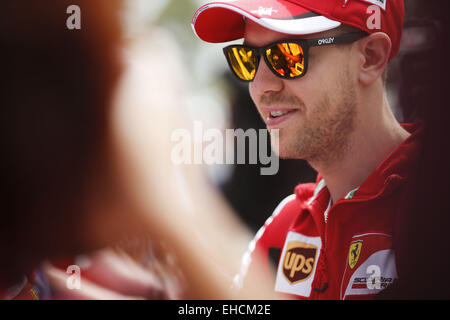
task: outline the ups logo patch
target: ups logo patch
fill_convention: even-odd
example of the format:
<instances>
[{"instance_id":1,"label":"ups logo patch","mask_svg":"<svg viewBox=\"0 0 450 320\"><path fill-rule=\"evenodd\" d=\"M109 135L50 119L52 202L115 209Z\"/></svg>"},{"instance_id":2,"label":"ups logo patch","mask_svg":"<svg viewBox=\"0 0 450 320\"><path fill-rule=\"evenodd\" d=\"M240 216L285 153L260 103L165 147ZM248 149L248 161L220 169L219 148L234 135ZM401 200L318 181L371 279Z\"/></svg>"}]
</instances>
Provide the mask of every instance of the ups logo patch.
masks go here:
<instances>
[{"instance_id":1,"label":"ups logo patch","mask_svg":"<svg viewBox=\"0 0 450 320\"><path fill-rule=\"evenodd\" d=\"M318 248L314 245L301 242L290 242L287 247L283 262L283 273L287 280L292 284L294 284L308 279L311 275L314 269Z\"/></svg>"}]
</instances>

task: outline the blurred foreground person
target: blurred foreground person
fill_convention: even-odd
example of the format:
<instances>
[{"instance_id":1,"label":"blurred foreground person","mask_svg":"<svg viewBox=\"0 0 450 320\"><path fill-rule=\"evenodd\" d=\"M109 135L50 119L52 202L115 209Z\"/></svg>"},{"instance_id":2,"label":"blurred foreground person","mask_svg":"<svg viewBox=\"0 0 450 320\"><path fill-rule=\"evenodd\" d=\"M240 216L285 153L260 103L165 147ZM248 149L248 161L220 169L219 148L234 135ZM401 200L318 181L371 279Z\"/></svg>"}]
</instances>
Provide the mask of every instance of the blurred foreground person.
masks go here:
<instances>
[{"instance_id":1,"label":"blurred foreground person","mask_svg":"<svg viewBox=\"0 0 450 320\"><path fill-rule=\"evenodd\" d=\"M1 142L2 220L0 226L0 299L72 299L187 298L230 298L229 283L232 274L237 271L241 245L248 240L248 233L232 215L225 204L204 180L201 168L173 167L170 160L170 133L179 125L174 107L180 103L180 94L174 96L172 89L182 93L182 83L173 83L173 74L182 72L175 62L168 65L161 63L168 61L176 62L176 49L160 35L153 35L151 41L142 41L131 44L125 43L119 21L120 1L100 0L93 1L85 0L77 1L82 16L80 29L69 29L66 24L69 1L0 1L0 41L2 45ZM143 268L141 256L131 260L133 248L127 251L123 243L130 239L151 239L150 260L159 259L159 267ZM80 263L82 280L80 290L68 289L65 265ZM180 290L167 283L169 268L181 270L186 289L181 296ZM268 297L260 278L257 286L246 297ZM87 255L84 265L73 258L81 254ZM177 258L166 263L163 258L168 253ZM47 278L40 270L44 261ZM109 249L118 247L123 251Z\"/></svg>"},{"instance_id":2,"label":"blurred foreground person","mask_svg":"<svg viewBox=\"0 0 450 320\"><path fill-rule=\"evenodd\" d=\"M33 271L44 259L70 255L99 248L108 243L129 226L117 197L108 152L108 115L111 98L120 74L119 53L120 32L117 15L119 1L82 1L78 4L83 7L82 30L69 30L66 25L68 1L52 1L44 4L40 1L2 1L0 5L0 41L2 45L1 113L2 175L2 219L0 235L0 292L2 297L10 298L27 296L27 288L37 297L39 289L33 290L24 283L33 283Z\"/></svg>"},{"instance_id":3,"label":"blurred foreground person","mask_svg":"<svg viewBox=\"0 0 450 320\"><path fill-rule=\"evenodd\" d=\"M352 0L348 1L334 0L325 1L309 0L238 0L229 3L213 2L203 6L195 13L192 24L196 33L203 41L218 43L244 39L243 45L231 45L224 48L224 53L231 70L238 79L249 83L250 94L272 137L272 143L282 158L305 159L318 173L316 184L299 184L292 195L283 200L256 236L243 260L242 273L235 284L245 288L247 279L253 272L255 254L262 254L267 265L272 261L278 266L273 280L274 291L281 296L302 299L371 299L402 277L398 271L408 267L403 260L398 259L394 239L399 216L406 217L411 210L410 203L414 196L413 190L423 138L423 126L420 122L412 124L399 124L395 118L387 99L384 76L387 65L399 50L404 18L404 0L380 1Z\"/></svg>"}]
</instances>

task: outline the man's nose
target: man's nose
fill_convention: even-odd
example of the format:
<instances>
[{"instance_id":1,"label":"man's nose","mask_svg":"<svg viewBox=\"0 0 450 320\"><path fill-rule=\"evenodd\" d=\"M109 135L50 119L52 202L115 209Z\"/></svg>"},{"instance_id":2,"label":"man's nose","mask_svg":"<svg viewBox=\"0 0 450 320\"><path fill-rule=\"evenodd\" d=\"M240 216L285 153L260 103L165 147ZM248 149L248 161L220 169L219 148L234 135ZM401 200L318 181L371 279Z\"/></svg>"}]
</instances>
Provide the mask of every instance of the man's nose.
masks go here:
<instances>
[{"instance_id":1,"label":"man's nose","mask_svg":"<svg viewBox=\"0 0 450 320\"><path fill-rule=\"evenodd\" d=\"M283 79L276 76L269 68L270 68L262 57L261 57L257 71L254 80L250 84L250 90L252 95L261 96L269 93L278 92L282 90L284 86Z\"/></svg>"}]
</instances>

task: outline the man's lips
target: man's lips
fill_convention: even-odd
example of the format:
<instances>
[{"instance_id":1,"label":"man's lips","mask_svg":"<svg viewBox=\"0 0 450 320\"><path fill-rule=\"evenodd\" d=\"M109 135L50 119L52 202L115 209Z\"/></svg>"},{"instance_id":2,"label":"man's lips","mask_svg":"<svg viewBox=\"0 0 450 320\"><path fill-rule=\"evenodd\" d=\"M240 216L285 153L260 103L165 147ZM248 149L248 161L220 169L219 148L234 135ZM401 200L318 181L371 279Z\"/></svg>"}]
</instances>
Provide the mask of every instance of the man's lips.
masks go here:
<instances>
[{"instance_id":1,"label":"man's lips","mask_svg":"<svg viewBox=\"0 0 450 320\"><path fill-rule=\"evenodd\" d=\"M267 127L272 128L278 127L284 122L294 115L298 110L299 109L285 108L263 108L265 116L265 120Z\"/></svg>"}]
</instances>

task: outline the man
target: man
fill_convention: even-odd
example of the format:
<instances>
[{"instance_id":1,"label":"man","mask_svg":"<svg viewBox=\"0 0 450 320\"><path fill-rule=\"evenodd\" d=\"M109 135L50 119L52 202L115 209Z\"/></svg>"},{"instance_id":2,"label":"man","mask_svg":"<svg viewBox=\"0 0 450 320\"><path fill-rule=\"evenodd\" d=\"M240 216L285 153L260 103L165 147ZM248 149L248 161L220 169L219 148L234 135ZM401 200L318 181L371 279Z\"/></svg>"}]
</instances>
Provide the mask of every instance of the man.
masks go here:
<instances>
[{"instance_id":1,"label":"man","mask_svg":"<svg viewBox=\"0 0 450 320\"><path fill-rule=\"evenodd\" d=\"M252 241L244 258L240 276L235 279L238 286L245 285L245 277L253 271L252 256L257 252L276 263L277 269L274 286L276 292L291 297L302 299L364 299L373 297L398 279L396 254L393 248L394 222L398 211L407 209L409 187L418 151L418 142L421 130L419 125L400 125L396 120L387 101L383 75L389 62L399 51L404 15L404 5L402 0L378 0L238 0L227 2L215 2L203 5L193 17L193 29L202 40L218 43L244 38L244 44L225 47L224 52L231 69L238 78L249 83L250 94L272 137L272 142L282 158L305 159L318 173L317 184L301 184L295 188L295 193L283 200Z\"/></svg>"}]
</instances>

